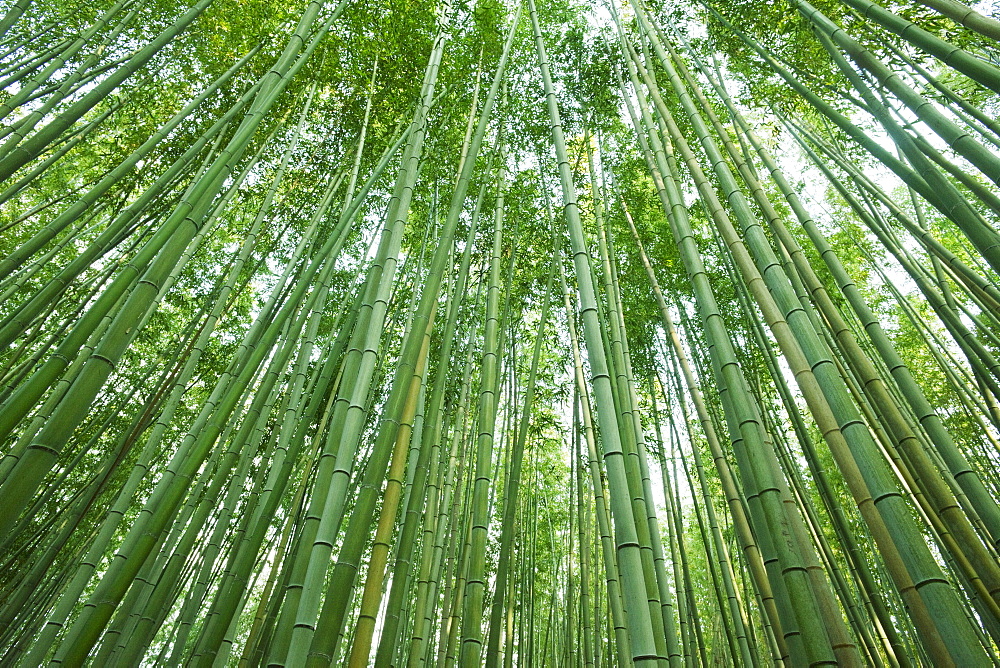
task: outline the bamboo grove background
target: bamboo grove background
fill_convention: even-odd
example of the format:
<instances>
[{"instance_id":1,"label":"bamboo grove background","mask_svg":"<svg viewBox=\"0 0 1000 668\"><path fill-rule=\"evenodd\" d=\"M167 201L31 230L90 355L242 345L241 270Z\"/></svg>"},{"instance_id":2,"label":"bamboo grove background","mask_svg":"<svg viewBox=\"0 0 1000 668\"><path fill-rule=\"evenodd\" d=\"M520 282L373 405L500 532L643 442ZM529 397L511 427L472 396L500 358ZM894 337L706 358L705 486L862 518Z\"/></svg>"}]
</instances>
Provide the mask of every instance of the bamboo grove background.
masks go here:
<instances>
[{"instance_id":1,"label":"bamboo grove background","mask_svg":"<svg viewBox=\"0 0 1000 668\"><path fill-rule=\"evenodd\" d=\"M1000 660L1000 122L1000 23L953 0L881 3L864 0L625 2L407 0L272 2L257 0L8 0L0 10L0 658L3 665L476 666L990 666Z\"/></svg>"}]
</instances>

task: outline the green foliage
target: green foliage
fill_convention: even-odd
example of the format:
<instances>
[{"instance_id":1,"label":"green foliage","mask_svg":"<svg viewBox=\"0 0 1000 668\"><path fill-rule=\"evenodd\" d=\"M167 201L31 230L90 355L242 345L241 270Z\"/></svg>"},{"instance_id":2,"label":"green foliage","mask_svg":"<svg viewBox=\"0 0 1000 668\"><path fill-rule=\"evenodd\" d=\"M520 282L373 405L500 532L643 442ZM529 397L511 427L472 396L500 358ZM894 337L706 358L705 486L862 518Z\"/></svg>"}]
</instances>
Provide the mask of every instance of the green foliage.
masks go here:
<instances>
[{"instance_id":1,"label":"green foliage","mask_svg":"<svg viewBox=\"0 0 1000 668\"><path fill-rule=\"evenodd\" d=\"M322 3L316 20L291 37L309 3L216 0L194 21L0 184L0 388L0 506L16 509L0 519L0 650L8 663L236 663L241 646L277 654L246 657L251 664L285 663L284 645L317 658L344 631L335 661L349 656L363 620L376 617L399 666L414 652L441 659L476 633L462 624L464 587L482 587L489 607L503 532L514 537L502 650L518 665L575 665L589 623L590 649L632 659L630 647L616 647L614 588L629 580L660 626L657 596L691 586L690 598L667 613L686 655L732 665L735 623L715 594L722 577L705 510L710 506L720 518L757 663L770 661L766 611L746 540L772 531L756 506L778 486L761 488L744 460L773 462L781 484L802 482L801 497L778 500L792 518L814 509L819 524L790 552L815 554L820 536L848 585L831 597L833 606L856 607L853 635L876 625L862 598L884 601L913 661L942 655L915 649L927 623L980 624L989 610L949 571L926 579L955 597L956 619L908 614L885 571L893 557L857 509L858 484L835 457L789 362L762 322L762 291L750 292L674 143L661 136L680 168L676 214L687 213L693 246L683 253L656 188L658 164L645 153L626 113L617 78L629 62L623 39L637 52L714 189L719 169L737 170L734 155L710 165L703 148L720 136L700 131L629 6L620 6L622 38L604 9L569 0L540 3L538 15L571 172L561 183L528 11L498 0L354 2L320 35L333 4ZM718 75L787 175L841 264L987 490L997 492L995 393L964 352L883 245L796 146L794 134L814 133L837 160L863 168L908 213L911 197L872 157L781 79L753 50L698 3L653 3L648 9L729 128L735 120L698 67ZM0 39L0 106L32 93L1 117L0 164L54 122L190 8L173 0L131 3L70 50L114 3L36 0ZM883 142L807 21L789 5L742 1L712 5L817 95ZM975 293L949 273L941 280L923 248L894 222L892 230L928 282L946 290L985 357L1000 355L992 304L997 274L953 219L923 203L930 234L990 286ZM986 116L996 116L997 96L833 1L815 6L938 104L951 99L901 64L898 50ZM778 185L753 157L763 189L922 443L939 447L869 341L864 326ZM510 29L515 29L510 63L452 236L443 232L470 121L478 118ZM486 286L501 178L504 202L495 426L477 408L485 386ZM894 475L928 495L924 471L894 451L896 434L857 376L840 381L862 432L885 435ZM967 563L992 588L995 566L972 547L941 540L942 527L903 505L916 530L902 552L926 551L935 566ZM542 348L515 524L501 527L532 350ZM626 215L635 225L706 402L696 407L686 386ZM897 3L887 7L955 45L992 58L996 47L921 6ZM691 283L692 254L701 264L719 312L711 314L736 349L720 374L720 342L703 329L707 297ZM128 168L115 171L194 98L247 55L245 64ZM316 37L316 50L274 99L268 87L235 106L260 81L274 86L282 52L297 54ZM455 293L456 331L444 331L447 309L476 206L481 208L464 292ZM583 371L597 424L585 424L578 407L570 324L584 343ZM394 404L398 369L424 382L412 417ZM425 293L436 308L427 359L410 354L424 335L415 305ZM857 578L838 510L874 574L875 588ZM595 428L598 459L577 495L575 467L589 466L581 430ZM422 126L392 155L382 156L410 126L424 94L434 101ZM576 190L582 248L570 245L564 192ZM350 227L340 228L359 148L354 196L371 180ZM480 578L466 582L473 529L485 537ZM845 376L851 351L822 329L818 337ZM451 252L439 290L428 290L436 250ZM996 539L977 505L967 538ZM648 450L649 481L641 479L633 412ZM435 89L421 90L435 48L443 49ZM934 455L931 463L949 490L964 484ZM621 516L627 508L642 531L622 544ZM736 373L745 381L743 413L732 419ZM737 458L760 417L760 450ZM735 520L725 497L735 491L749 512ZM582 318L577 301L591 279L597 291ZM606 235L616 284L601 262L600 235ZM398 229L387 214L403 195L409 199ZM369 545L384 512L389 545ZM358 614L367 583L377 614ZM870 651L884 660L897 649L877 639ZM433 623L419 639L407 636L424 616ZM992 621L976 628L995 651ZM564 310L560 274L566 274L572 308ZM323 601L340 601L340 630ZM621 309L625 342L607 316ZM703 495L692 453L705 463ZM714 430L723 450L717 461L708 439ZM399 510L388 501L392 484L400 488ZM546 298L554 305L543 328L539 323ZM660 459L681 453L689 469ZM394 461L404 479L386 482ZM487 512L473 512L474 488ZM590 190L589 155L598 192Z\"/></svg>"}]
</instances>

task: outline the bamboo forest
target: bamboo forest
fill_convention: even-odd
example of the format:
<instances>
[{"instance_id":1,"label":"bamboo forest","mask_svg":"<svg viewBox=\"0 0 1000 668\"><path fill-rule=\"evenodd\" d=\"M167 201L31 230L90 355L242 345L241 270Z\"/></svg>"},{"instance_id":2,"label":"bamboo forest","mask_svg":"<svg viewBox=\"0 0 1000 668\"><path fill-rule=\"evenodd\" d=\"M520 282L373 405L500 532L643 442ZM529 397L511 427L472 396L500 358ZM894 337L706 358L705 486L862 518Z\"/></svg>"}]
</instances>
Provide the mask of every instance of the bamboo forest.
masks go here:
<instances>
[{"instance_id":1,"label":"bamboo forest","mask_svg":"<svg viewBox=\"0 0 1000 668\"><path fill-rule=\"evenodd\" d=\"M0 666L268 666L601 667L1000 666L1000 19L1000 4L926 0L0 0Z\"/></svg>"}]
</instances>

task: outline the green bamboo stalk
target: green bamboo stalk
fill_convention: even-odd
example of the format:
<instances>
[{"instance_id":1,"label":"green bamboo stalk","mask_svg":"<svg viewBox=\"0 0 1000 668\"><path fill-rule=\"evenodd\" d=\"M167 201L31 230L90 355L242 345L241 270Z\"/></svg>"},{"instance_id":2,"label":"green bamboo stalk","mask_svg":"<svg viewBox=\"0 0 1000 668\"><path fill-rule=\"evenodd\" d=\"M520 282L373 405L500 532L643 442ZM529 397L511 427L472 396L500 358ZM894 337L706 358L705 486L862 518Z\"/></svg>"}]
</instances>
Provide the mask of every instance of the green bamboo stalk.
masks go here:
<instances>
[{"instance_id":1,"label":"green bamboo stalk","mask_svg":"<svg viewBox=\"0 0 1000 668\"><path fill-rule=\"evenodd\" d=\"M659 661L647 604L642 564L634 515L628 496L628 483L607 362L598 317L595 287L590 274L575 190L570 171L558 106L556 101L543 40L533 0L528 0L540 70L544 85L552 135L563 192L564 213L569 230L578 287L581 298L585 341L590 364L605 464L607 471L611 510L615 525L615 534L622 589L623 606L630 635L630 649L633 662L641 666L653 665Z\"/></svg>"},{"instance_id":2,"label":"green bamboo stalk","mask_svg":"<svg viewBox=\"0 0 1000 668\"><path fill-rule=\"evenodd\" d=\"M957 23L994 40L1000 41L1000 21L983 15L957 0L918 0L924 5L931 8L952 19Z\"/></svg>"}]
</instances>

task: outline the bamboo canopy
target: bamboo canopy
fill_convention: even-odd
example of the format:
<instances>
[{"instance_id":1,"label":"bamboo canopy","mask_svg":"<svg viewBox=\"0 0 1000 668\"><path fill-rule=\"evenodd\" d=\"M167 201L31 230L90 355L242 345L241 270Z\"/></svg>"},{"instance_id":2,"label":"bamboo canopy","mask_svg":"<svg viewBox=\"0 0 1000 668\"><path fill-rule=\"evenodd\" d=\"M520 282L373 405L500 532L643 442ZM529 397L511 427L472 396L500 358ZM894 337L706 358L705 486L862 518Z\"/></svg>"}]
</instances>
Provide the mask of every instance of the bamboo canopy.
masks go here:
<instances>
[{"instance_id":1,"label":"bamboo canopy","mask_svg":"<svg viewBox=\"0 0 1000 668\"><path fill-rule=\"evenodd\" d=\"M1000 21L955 0L886 3L880 0L650 1L492 0L328 1L10 0L0 10L0 666L550 666L554 667L989 666L1000 662Z\"/></svg>"}]
</instances>

